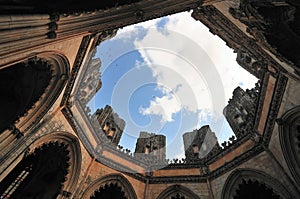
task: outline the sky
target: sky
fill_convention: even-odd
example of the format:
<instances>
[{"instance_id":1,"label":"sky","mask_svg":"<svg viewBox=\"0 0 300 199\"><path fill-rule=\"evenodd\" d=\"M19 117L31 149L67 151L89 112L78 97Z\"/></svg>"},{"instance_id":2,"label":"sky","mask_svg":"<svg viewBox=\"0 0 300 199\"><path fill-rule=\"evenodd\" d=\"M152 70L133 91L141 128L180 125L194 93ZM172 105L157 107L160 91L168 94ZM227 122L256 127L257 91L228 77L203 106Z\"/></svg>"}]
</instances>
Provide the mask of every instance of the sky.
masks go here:
<instances>
[{"instance_id":1,"label":"sky","mask_svg":"<svg viewBox=\"0 0 300 199\"><path fill-rule=\"evenodd\" d=\"M116 113L127 122L120 143L124 147L134 151L137 139L141 130L153 133L167 135L167 158L180 158L184 157L182 134L208 124L216 134L220 144L233 135L231 130L223 115L223 109L232 95L233 90L238 86L244 89L253 87L258 80L237 64L236 55L220 38L210 33L207 27L192 18L189 12L181 13L133 25L120 29L115 37L103 42L98 46L96 56L101 59L102 87L89 104L92 111L103 107L107 104L111 105Z\"/></svg>"}]
</instances>

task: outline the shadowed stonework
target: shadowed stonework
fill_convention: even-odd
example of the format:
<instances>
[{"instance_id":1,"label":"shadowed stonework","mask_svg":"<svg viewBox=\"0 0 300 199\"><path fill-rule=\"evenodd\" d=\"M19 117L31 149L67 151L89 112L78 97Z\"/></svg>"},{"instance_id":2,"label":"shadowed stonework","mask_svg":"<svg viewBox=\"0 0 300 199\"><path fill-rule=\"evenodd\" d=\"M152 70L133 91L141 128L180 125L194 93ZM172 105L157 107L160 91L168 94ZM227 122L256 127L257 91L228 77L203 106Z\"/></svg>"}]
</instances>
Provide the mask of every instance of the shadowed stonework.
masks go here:
<instances>
[{"instance_id":1,"label":"shadowed stonework","mask_svg":"<svg viewBox=\"0 0 300 199\"><path fill-rule=\"evenodd\" d=\"M299 25L299 2L294 0L231 1L191 0L91 1L58 1L48 2L26 1L5 1L0 2L0 91L0 198L76 199L105 198L150 199L221 199L260 198L289 199L300 198L299 117L300 97L299 46L300 42ZM120 145L120 139L124 131L126 123L113 107L107 106L92 113L88 105L96 92L103 87L99 69L103 60L95 58L97 46L114 37L120 28L148 20L181 12L190 11L192 20L209 28L210 32L221 38L237 55L237 62L247 71L258 79L256 87L247 90L237 87L228 103L223 112L235 135L228 140L219 144L214 131L207 125L194 130L192 126L183 137L185 158L177 157L171 160L166 158L167 137L142 131L136 143L135 153ZM114 95L121 100L125 100L120 93L128 94L125 89ZM166 49L151 49L162 56ZM208 82L215 82L216 78L209 72ZM192 92L185 97L192 98L202 94ZM191 48L190 52L201 58L200 53ZM176 55L189 62L188 57L183 54ZM213 102L219 98L216 93L211 106L220 105ZM218 90L210 86L210 90ZM184 42L176 39L177 43ZM174 144L180 143L175 139ZM142 76L134 75L138 79Z\"/></svg>"}]
</instances>

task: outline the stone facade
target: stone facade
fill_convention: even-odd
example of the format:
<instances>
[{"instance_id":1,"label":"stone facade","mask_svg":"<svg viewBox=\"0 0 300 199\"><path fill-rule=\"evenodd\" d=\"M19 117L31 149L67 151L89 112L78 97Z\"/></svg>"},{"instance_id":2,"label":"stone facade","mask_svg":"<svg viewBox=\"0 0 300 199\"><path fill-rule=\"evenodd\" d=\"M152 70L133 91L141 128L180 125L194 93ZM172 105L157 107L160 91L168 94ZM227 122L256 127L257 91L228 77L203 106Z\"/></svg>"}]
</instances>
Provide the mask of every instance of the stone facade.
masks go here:
<instances>
[{"instance_id":1,"label":"stone facade","mask_svg":"<svg viewBox=\"0 0 300 199\"><path fill-rule=\"evenodd\" d=\"M222 199L251 197L258 198L258 193L265 198L300 198L300 172L299 141L300 101L298 93L300 83L299 69L300 17L299 4L297 0L239 1L187 0L93 1L88 0L84 5L76 1L72 2L64 1L44 2L3 0L0 7L0 58L1 96L0 171L0 198L84 198L96 198L113 191L115 197L131 199L196 198ZM188 153L186 159L179 160L151 161L137 157L129 151L117 147L120 135L113 137L113 146L104 133L106 128L106 116L110 116L111 124L116 124L120 131L124 129L125 123L120 119L116 123L113 111L107 107L93 116L86 111L86 104L90 98L88 94L99 88L99 82L90 88L82 86L82 82L88 82L89 78L84 75L86 71L96 71L90 78L99 79L98 68L100 61L92 59L97 45L115 35L118 28L155 18L192 9L191 20L200 21L209 28L211 32L224 40L228 46L237 52L237 60L240 65L259 79L259 85L253 90L243 91L238 87L224 112L236 136L225 142L197 161L190 161ZM146 146L144 140L149 140L152 136L139 139L137 149L142 151ZM198 148L203 148L201 129L196 132ZM30 78L41 75L39 86L29 82ZM101 128L90 121L97 117ZM35 89L36 93L30 99L30 91ZM163 138L159 138L159 146L163 146ZM35 68L42 71L35 73L30 71ZM87 94L81 94L80 89L84 90ZM13 100L8 100L10 96L15 96ZM10 78L17 74L17 79ZM8 115L11 119L5 121Z\"/></svg>"},{"instance_id":2,"label":"stone facade","mask_svg":"<svg viewBox=\"0 0 300 199\"><path fill-rule=\"evenodd\" d=\"M237 138L240 138L246 134L253 129L253 125L254 123L256 106L259 93L259 83L257 83L255 88L248 90L248 88L245 92L242 88L238 87L233 91L233 95L232 99L229 100L228 105L224 108L223 112L226 119L231 127Z\"/></svg>"},{"instance_id":3,"label":"stone facade","mask_svg":"<svg viewBox=\"0 0 300 199\"><path fill-rule=\"evenodd\" d=\"M94 113L92 117L95 118L102 129L106 136L111 142L112 143L117 146L118 145L122 135L124 129L126 124L124 120L121 118L120 118L118 114L114 112L111 106L107 105L106 105L104 109L97 109L95 113Z\"/></svg>"},{"instance_id":4,"label":"stone facade","mask_svg":"<svg viewBox=\"0 0 300 199\"><path fill-rule=\"evenodd\" d=\"M185 133L183 136L183 138L185 153L186 160L190 162L199 159L203 158L208 155L208 153L217 149L220 148L217 138L214 132L212 132L208 124L207 126L202 126L200 129Z\"/></svg>"},{"instance_id":5,"label":"stone facade","mask_svg":"<svg viewBox=\"0 0 300 199\"><path fill-rule=\"evenodd\" d=\"M79 100L82 104L86 106L88 103L95 95L100 89L102 85L100 69L101 65L101 61L100 58L94 58L96 59L92 59L90 65L89 65L85 75L82 83L79 89Z\"/></svg>"},{"instance_id":6,"label":"stone facade","mask_svg":"<svg viewBox=\"0 0 300 199\"><path fill-rule=\"evenodd\" d=\"M162 135L157 135L152 133L144 132L140 132L139 138L137 139L135 151L135 156L141 156L145 157L149 156L149 158L152 158L156 160L157 161L165 161L166 157L166 136Z\"/></svg>"}]
</instances>

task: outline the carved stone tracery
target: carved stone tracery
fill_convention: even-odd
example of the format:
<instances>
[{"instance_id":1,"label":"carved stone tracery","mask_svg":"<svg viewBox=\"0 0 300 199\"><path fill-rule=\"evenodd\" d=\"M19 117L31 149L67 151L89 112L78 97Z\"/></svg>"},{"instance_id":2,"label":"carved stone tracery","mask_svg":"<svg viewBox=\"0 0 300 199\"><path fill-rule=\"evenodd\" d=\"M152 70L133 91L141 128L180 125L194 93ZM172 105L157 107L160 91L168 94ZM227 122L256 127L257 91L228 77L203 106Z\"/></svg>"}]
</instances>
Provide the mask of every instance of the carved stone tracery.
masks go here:
<instances>
[{"instance_id":1,"label":"carved stone tracery","mask_svg":"<svg viewBox=\"0 0 300 199\"><path fill-rule=\"evenodd\" d=\"M42 146L35 149L34 152L26 156L8 176L1 182L0 191L3 197L14 198L35 198L54 197L58 196L63 187L63 183L66 181L66 177L68 173L68 169L70 165L69 160L69 152L67 149L68 146L62 143L54 142L49 142L51 143L43 144ZM15 179L18 179L17 175L27 170L27 175L23 177L22 182L21 180L18 184L14 184Z\"/></svg>"},{"instance_id":2,"label":"carved stone tracery","mask_svg":"<svg viewBox=\"0 0 300 199\"><path fill-rule=\"evenodd\" d=\"M83 79L80 85L80 87L78 91L78 96L79 100L82 104L82 105L86 106L89 101L93 98L102 86L101 76L100 69L101 65L101 61L98 57L97 59L93 59L91 60Z\"/></svg>"},{"instance_id":3,"label":"carved stone tracery","mask_svg":"<svg viewBox=\"0 0 300 199\"><path fill-rule=\"evenodd\" d=\"M98 195L101 195L101 191L102 191L109 190L107 191L117 190L120 197L120 199L137 199L136 193L135 192L132 186L128 180L122 175L118 174L112 174L105 176L93 182L88 186L83 194L82 198L84 199L97 198Z\"/></svg>"},{"instance_id":4,"label":"carved stone tracery","mask_svg":"<svg viewBox=\"0 0 300 199\"><path fill-rule=\"evenodd\" d=\"M280 123L279 130L279 136L280 142L286 162L296 182L300 185L300 153L299 155L300 147L300 107L298 106L290 110L285 113L281 119L283 121Z\"/></svg>"},{"instance_id":5,"label":"carved stone tracery","mask_svg":"<svg viewBox=\"0 0 300 199\"><path fill-rule=\"evenodd\" d=\"M237 169L229 175L223 187L222 192L221 199L241 199L246 197L253 198L259 198L261 193L261 196L266 196L266 198L283 199L290 199L294 198L292 194L288 190L282 183L270 176L260 171L249 169Z\"/></svg>"},{"instance_id":6,"label":"carved stone tracery","mask_svg":"<svg viewBox=\"0 0 300 199\"><path fill-rule=\"evenodd\" d=\"M103 186L102 186L96 191L93 194L90 198L93 199L108 199L112 198L117 199L128 199L125 197L125 193L123 192L121 187L116 183L115 184L111 183L110 184L106 184Z\"/></svg>"},{"instance_id":7,"label":"carved stone tracery","mask_svg":"<svg viewBox=\"0 0 300 199\"><path fill-rule=\"evenodd\" d=\"M194 192L187 188L183 186L179 185L176 184L169 187L160 193L157 199L199 199L201 198L194 193Z\"/></svg>"},{"instance_id":8,"label":"carved stone tracery","mask_svg":"<svg viewBox=\"0 0 300 199\"><path fill-rule=\"evenodd\" d=\"M236 58L237 63L251 73L251 74L260 79L264 76L265 71L267 70L267 64L263 62L265 61L259 60L259 61L254 59L254 56L249 53L238 50L237 53L237 60Z\"/></svg>"},{"instance_id":9,"label":"carved stone tracery","mask_svg":"<svg viewBox=\"0 0 300 199\"><path fill-rule=\"evenodd\" d=\"M268 49L280 59L292 65L295 69L295 73L299 75L300 59L298 52L300 48L300 26L299 22L300 16L299 6L289 3L285 1L258 1L242 0L238 8L230 8L229 11L233 17L237 19L241 22L247 25L247 30L256 40L259 44Z\"/></svg>"},{"instance_id":10,"label":"carved stone tracery","mask_svg":"<svg viewBox=\"0 0 300 199\"><path fill-rule=\"evenodd\" d=\"M50 82L51 76L51 67L49 62L45 59L31 58L25 62L16 64L10 67L0 70L0 91L0 106L1 111L0 118L0 132L14 125L15 121L27 113L30 109L34 108L34 104L39 100L44 93Z\"/></svg>"},{"instance_id":11,"label":"carved stone tracery","mask_svg":"<svg viewBox=\"0 0 300 199\"><path fill-rule=\"evenodd\" d=\"M254 123L257 106L260 90L260 82L259 80L256 84L255 88L251 89L246 89L246 91L245 91L239 87L238 87L234 90L232 99L230 99L227 106L225 107L223 112L225 116L233 131L238 139L253 131L254 129Z\"/></svg>"},{"instance_id":12,"label":"carved stone tracery","mask_svg":"<svg viewBox=\"0 0 300 199\"><path fill-rule=\"evenodd\" d=\"M17 66L28 68L21 76L25 82L30 80L34 86L23 89L22 86L17 89L22 89L16 93L27 93L32 94L33 98L28 98L28 106L23 110L25 111L18 114L13 114L18 118L13 121L10 129L6 129L4 132L0 133L0 153L2 158L0 160L0 170L5 168L12 163L13 160L21 154L24 147L22 143L29 137L25 137L30 133L30 131L39 126L39 123L52 106L60 94L69 75L69 64L67 58L63 55L51 52L42 52L22 63L18 63ZM35 68L33 74L23 75L29 72L31 67ZM6 69L13 70L14 66L10 66ZM17 99L22 101L24 96L20 96ZM22 146L18 148L14 146L18 145L18 144ZM36 78L29 79L34 76ZM1 69L3 72L5 69ZM30 99L35 99L36 101ZM27 83L23 85L29 84Z\"/></svg>"}]
</instances>

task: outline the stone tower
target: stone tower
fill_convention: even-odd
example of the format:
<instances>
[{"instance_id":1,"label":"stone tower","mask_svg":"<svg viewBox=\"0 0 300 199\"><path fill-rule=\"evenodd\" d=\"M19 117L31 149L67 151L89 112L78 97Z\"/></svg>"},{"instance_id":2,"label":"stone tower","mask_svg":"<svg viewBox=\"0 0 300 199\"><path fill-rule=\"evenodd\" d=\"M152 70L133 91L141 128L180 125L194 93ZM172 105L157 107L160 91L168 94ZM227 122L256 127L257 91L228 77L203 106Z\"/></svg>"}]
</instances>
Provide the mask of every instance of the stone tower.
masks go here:
<instances>
[{"instance_id":1,"label":"stone tower","mask_svg":"<svg viewBox=\"0 0 300 199\"><path fill-rule=\"evenodd\" d=\"M126 124L124 120L121 118L120 118L118 114L114 112L111 106L107 105L106 105L104 109L103 108L99 109L95 112L93 117L97 120L100 126L107 137L113 144L117 146L118 145L123 132L124 128Z\"/></svg>"},{"instance_id":2,"label":"stone tower","mask_svg":"<svg viewBox=\"0 0 300 199\"><path fill-rule=\"evenodd\" d=\"M238 87L233 91L233 95L232 99L229 100L228 105L224 108L223 113L236 136L238 138L242 137L244 135L251 130L252 127L254 122L254 118L256 106L259 90L259 83L256 83L256 87L250 90L248 89L247 88L245 92L242 88Z\"/></svg>"},{"instance_id":3,"label":"stone tower","mask_svg":"<svg viewBox=\"0 0 300 199\"><path fill-rule=\"evenodd\" d=\"M95 58L90 60L89 66L86 72L83 80L80 86L79 91L79 99L82 104L85 105L89 102L100 89L102 87L101 74L100 69L101 65L101 61L100 58Z\"/></svg>"},{"instance_id":4,"label":"stone tower","mask_svg":"<svg viewBox=\"0 0 300 199\"><path fill-rule=\"evenodd\" d=\"M210 125L206 125L201 127L201 128L197 130L193 130L192 132L188 132L184 134L183 135L185 154L187 161L189 161L205 157L208 153L216 147L219 147L219 142L218 144L217 138L214 132L212 132L209 126Z\"/></svg>"},{"instance_id":5,"label":"stone tower","mask_svg":"<svg viewBox=\"0 0 300 199\"><path fill-rule=\"evenodd\" d=\"M137 140L135 151L135 156L141 156L148 157L150 156L156 159L157 160L165 160L166 158L166 136L162 135L157 135L152 133L144 132L140 132L139 138ZM146 156L143 155L148 155Z\"/></svg>"}]
</instances>

